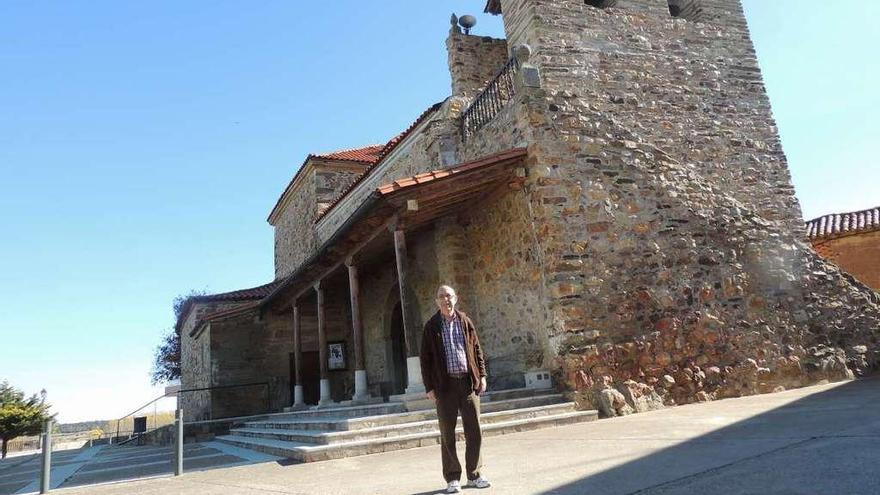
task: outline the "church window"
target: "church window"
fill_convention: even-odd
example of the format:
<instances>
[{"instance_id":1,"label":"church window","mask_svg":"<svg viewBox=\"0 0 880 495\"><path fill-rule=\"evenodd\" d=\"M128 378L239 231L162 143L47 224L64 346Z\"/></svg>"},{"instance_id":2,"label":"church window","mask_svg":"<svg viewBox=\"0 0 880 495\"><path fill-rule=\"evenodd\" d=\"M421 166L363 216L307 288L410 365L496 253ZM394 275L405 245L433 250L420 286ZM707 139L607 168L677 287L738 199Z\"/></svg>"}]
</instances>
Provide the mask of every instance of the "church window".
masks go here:
<instances>
[{"instance_id":1,"label":"church window","mask_svg":"<svg viewBox=\"0 0 880 495\"><path fill-rule=\"evenodd\" d=\"M614 7L618 0L585 0L584 4L597 8L602 9L610 7Z\"/></svg>"},{"instance_id":2,"label":"church window","mask_svg":"<svg viewBox=\"0 0 880 495\"><path fill-rule=\"evenodd\" d=\"M670 14L673 17L680 18L692 21L698 21L702 11L701 0L668 0L668 6Z\"/></svg>"}]
</instances>

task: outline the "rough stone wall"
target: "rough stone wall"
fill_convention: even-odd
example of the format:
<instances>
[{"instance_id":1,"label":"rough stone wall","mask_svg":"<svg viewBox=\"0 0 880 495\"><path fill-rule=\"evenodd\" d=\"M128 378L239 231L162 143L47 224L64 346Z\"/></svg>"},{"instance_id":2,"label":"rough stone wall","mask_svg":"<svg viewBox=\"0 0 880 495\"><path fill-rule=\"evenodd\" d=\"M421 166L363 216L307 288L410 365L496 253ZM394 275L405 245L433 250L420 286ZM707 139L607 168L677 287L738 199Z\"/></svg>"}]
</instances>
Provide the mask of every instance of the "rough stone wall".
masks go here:
<instances>
[{"instance_id":1,"label":"rough stone wall","mask_svg":"<svg viewBox=\"0 0 880 495\"><path fill-rule=\"evenodd\" d=\"M555 351L549 346L544 299L544 274L536 229L532 223L528 199L521 190L508 190L506 184L503 189L489 196L466 217L464 258L476 307L471 313L479 329L482 344L487 360L490 388L495 389L515 388L525 386L523 373L529 369L542 368Z\"/></svg>"},{"instance_id":2,"label":"rough stone wall","mask_svg":"<svg viewBox=\"0 0 880 495\"><path fill-rule=\"evenodd\" d=\"M529 0L507 0L503 3L506 30L520 39L509 43L529 42L535 52L531 61L542 70L544 85L564 97L553 108L557 121L580 120L581 125L589 125L583 113L614 115L615 122L628 130L630 140L654 143L678 161L701 168L699 172L768 220L784 221L789 229L800 228L801 216L745 20L738 0L702 1L709 23L696 23L670 16L666 0L630 0L602 10L575 0L536 2Z\"/></svg>"},{"instance_id":3,"label":"rough stone wall","mask_svg":"<svg viewBox=\"0 0 880 495\"><path fill-rule=\"evenodd\" d=\"M290 198L274 223L275 231L275 267L276 279L286 276L298 269L304 261L314 254L318 247L315 231L315 220L365 169L367 165L361 163L319 159L312 157L303 166L302 176L297 178Z\"/></svg>"},{"instance_id":4,"label":"rough stone wall","mask_svg":"<svg viewBox=\"0 0 880 495\"><path fill-rule=\"evenodd\" d=\"M366 165L346 162L321 162L316 165L314 178L315 184L316 214L321 214L342 192L347 187L364 172Z\"/></svg>"},{"instance_id":5,"label":"rough stone wall","mask_svg":"<svg viewBox=\"0 0 880 495\"><path fill-rule=\"evenodd\" d=\"M245 384L272 381L271 368L265 369L271 362L268 355L274 350L266 345L266 324L256 321L254 313L247 313L240 316L211 323L212 373L214 386L241 385ZM212 419L263 413L266 409L266 386L249 386L212 390Z\"/></svg>"},{"instance_id":6,"label":"rough stone wall","mask_svg":"<svg viewBox=\"0 0 880 495\"><path fill-rule=\"evenodd\" d=\"M317 245L314 232L314 222L316 218L316 208L317 200L315 186L314 170L310 169L305 171L300 184L296 185L291 198L274 225L275 243L275 280L285 277L294 271L316 251Z\"/></svg>"},{"instance_id":7,"label":"rough stone wall","mask_svg":"<svg viewBox=\"0 0 880 495\"><path fill-rule=\"evenodd\" d=\"M395 303L400 300L396 282L396 270L393 257L388 257L379 269L371 263L373 269L368 272L362 269L360 273L361 305L361 313L364 338L365 365L371 394L379 396L384 390L388 396L394 373L390 332L392 312Z\"/></svg>"},{"instance_id":8,"label":"rough stone wall","mask_svg":"<svg viewBox=\"0 0 880 495\"><path fill-rule=\"evenodd\" d=\"M452 95L457 96L472 96L484 87L498 72L508 60L508 49L506 40L482 36L465 35L454 28L447 39L448 63L451 77Z\"/></svg>"},{"instance_id":9,"label":"rough stone wall","mask_svg":"<svg viewBox=\"0 0 880 495\"><path fill-rule=\"evenodd\" d=\"M317 234L318 242L326 242L336 231L378 187L399 179L442 168L450 164L443 163L441 150L448 141L453 147L458 136L458 114L463 103L462 98L450 98L432 115L428 117L415 129L355 188L351 191L323 218L317 223ZM449 158L457 161L457 156Z\"/></svg>"},{"instance_id":10,"label":"rough stone wall","mask_svg":"<svg viewBox=\"0 0 880 495\"><path fill-rule=\"evenodd\" d=\"M193 330L197 317L198 308L194 308L181 328L181 389L209 387L211 382L210 367L210 330L205 330L199 335L192 337L188 334ZM210 412L210 397L208 393L184 393L180 400L185 419L189 421L205 419Z\"/></svg>"},{"instance_id":11,"label":"rough stone wall","mask_svg":"<svg viewBox=\"0 0 880 495\"><path fill-rule=\"evenodd\" d=\"M399 300L395 262L393 253L381 260L371 261L369 271L362 269L360 281L361 285L361 303L365 348L365 365L372 394L379 396L382 390L388 390L393 379L393 366L391 335L391 323L393 307ZM437 311L433 298L441 281L437 271L435 237L434 231L429 229L407 237L409 279L411 284L416 315L416 321L423 323Z\"/></svg>"},{"instance_id":12,"label":"rough stone wall","mask_svg":"<svg viewBox=\"0 0 880 495\"><path fill-rule=\"evenodd\" d=\"M880 291L880 231L850 235L834 239L812 241L813 248L821 257L833 263L862 282L876 291Z\"/></svg>"},{"instance_id":13,"label":"rough stone wall","mask_svg":"<svg viewBox=\"0 0 880 495\"><path fill-rule=\"evenodd\" d=\"M181 389L188 389L208 387L214 385L211 364L212 356L210 344L211 338L211 330L209 326L194 336L190 336L198 321L206 314L235 308L246 302L211 302L195 304L181 327ZM186 419L190 421L209 418L211 414L211 397L209 392L205 391L184 393L180 399Z\"/></svg>"},{"instance_id":14,"label":"rough stone wall","mask_svg":"<svg viewBox=\"0 0 880 495\"><path fill-rule=\"evenodd\" d=\"M800 216L738 2L719 0L710 2L713 24L693 24L648 10L595 9L577 1L511 0L503 3L507 35L536 46L533 63L541 69L542 89L523 88L511 114L528 120L529 208L540 238L551 345L559 346L558 378L583 393L579 399L610 414L671 404L754 393L848 376L869 369L876 360L880 323L877 294L817 258L803 242Z\"/></svg>"}]
</instances>

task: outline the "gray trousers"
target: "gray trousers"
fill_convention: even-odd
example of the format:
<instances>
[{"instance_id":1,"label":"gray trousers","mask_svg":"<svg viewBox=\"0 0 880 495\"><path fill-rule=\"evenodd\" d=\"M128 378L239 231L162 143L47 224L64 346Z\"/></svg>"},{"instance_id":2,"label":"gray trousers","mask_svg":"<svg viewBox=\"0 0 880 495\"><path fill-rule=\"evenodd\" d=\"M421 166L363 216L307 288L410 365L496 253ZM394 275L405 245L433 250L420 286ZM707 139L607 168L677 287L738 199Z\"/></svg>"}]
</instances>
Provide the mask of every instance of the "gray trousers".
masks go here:
<instances>
[{"instance_id":1,"label":"gray trousers","mask_svg":"<svg viewBox=\"0 0 880 495\"><path fill-rule=\"evenodd\" d=\"M463 378L449 378L442 390L436 392L436 406L441 438L441 449L443 474L446 481L460 480L462 471L456 450L456 439L455 430L458 416L461 415L466 445L466 471L468 480L476 479L480 476L481 458L480 451L482 438L479 420L480 414L480 397L474 393L471 384L471 378L467 376Z\"/></svg>"}]
</instances>

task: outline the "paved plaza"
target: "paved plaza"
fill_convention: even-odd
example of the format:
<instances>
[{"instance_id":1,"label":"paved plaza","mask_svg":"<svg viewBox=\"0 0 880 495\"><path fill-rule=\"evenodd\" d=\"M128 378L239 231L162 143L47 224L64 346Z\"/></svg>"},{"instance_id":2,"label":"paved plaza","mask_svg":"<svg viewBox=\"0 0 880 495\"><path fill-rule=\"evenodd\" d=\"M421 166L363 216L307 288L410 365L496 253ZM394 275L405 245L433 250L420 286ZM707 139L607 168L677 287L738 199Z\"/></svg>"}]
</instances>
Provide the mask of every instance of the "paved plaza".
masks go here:
<instances>
[{"instance_id":1,"label":"paved plaza","mask_svg":"<svg viewBox=\"0 0 880 495\"><path fill-rule=\"evenodd\" d=\"M779 393L690 405L624 417L489 438L484 442L484 473L495 485L486 490L465 489L465 493L498 494L604 494L880 494L880 407L880 379L872 379L817 386ZM224 453L213 442L188 446L187 475L170 477L170 462L160 460L168 449L104 449L92 455L88 450L56 456L63 466L81 465L55 492L67 495L238 494L441 494L440 459L438 446L308 464L294 464L276 459L258 460L246 452ZM28 479L24 474L14 475L6 463L0 465L0 493L16 493L7 487ZM147 480L106 483L121 476L153 476ZM37 476L38 463L28 470L29 476Z\"/></svg>"}]
</instances>

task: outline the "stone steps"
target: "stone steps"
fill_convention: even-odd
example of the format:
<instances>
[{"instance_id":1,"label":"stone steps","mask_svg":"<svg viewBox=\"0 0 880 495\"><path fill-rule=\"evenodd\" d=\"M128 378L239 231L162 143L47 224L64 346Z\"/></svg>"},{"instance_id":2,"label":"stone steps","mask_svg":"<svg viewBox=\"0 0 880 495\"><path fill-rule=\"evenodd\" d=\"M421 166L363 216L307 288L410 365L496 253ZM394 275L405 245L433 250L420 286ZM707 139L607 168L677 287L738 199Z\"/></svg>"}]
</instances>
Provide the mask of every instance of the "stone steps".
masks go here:
<instances>
[{"instance_id":1,"label":"stone steps","mask_svg":"<svg viewBox=\"0 0 880 495\"><path fill-rule=\"evenodd\" d=\"M253 436L232 435L217 437L218 441L281 457L291 458L303 462L312 462L412 448L436 444L440 440L435 421L434 428L428 431L393 436L345 441L327 444L317 444ZM597 411L573 411L534 417L484 423L482 427L483 435L490 436L595 420L599 417ZM458 438L463 439L463 433L460 427L456 429Z\"/></svg>"},{"instance_id":2,"label":"stone steps","mask_svg":"<svg viewBox=\"0 0 880 495\"><path fill-rule=\"evenodd\" d=\"M408 422L393 422L377 426L337 431L317 430L305 430L293 428L264 427L259 422L230 430L231 435L247 437L271 439L308 444L333 444L365 440L404 436L437 431L436 415L432 414L428 419L424 414L411 414ZM490 424L539 418L575 412L574 403L564 402L555 404L506 410L481 414L481 424L485 427ZM378 425L382 421L377 417L374 421Z\"/></svg>"},{"instance_id":3,"label":"stone steps","mask_svg":"<svg viewBox=\"0 0 880 495\"><path fill-rule=\"evenodd\" d=\"M368 416L406 412L405 406L402 403L390 402L370 405L354 406L327 407L306 409L298 411L278 414L273 414L271 418L282 418L313 419L332 418L336 419Z\"/></svg>"},{"instance_id":4,"label":"stone steps","mask_svg":"<svg viewBox=\"0 0 880 495\"><path fill-rule=\"evenodd\" d=\"M353 430L413 422L423 420L436 419L436 411L432 409L415 411L401 411L394 409L394 413L385 413L377 412L373 415L357 417L337 417L329 416L323 417L305 416L300 412L277 416L267 419L248 421L243 424L244 428L341 431ZM481 402L481 414L485 414L512 409L528 408L556 404L564 401L564 397L560 394L546 394L485 402Z\"/></svg>"},{"instance_id":5,"label":"stone steps","mask_svg":"<svg viewBox=\"0 0 880 495\"><path fill-rule=\"evenodd\" d=\"M553 394L553 389L516 388L518 389L508 389L484 393L481 397L482 402L492 402L504 400L531 397L538 395Z\"/></svg>"}]
</instances>

